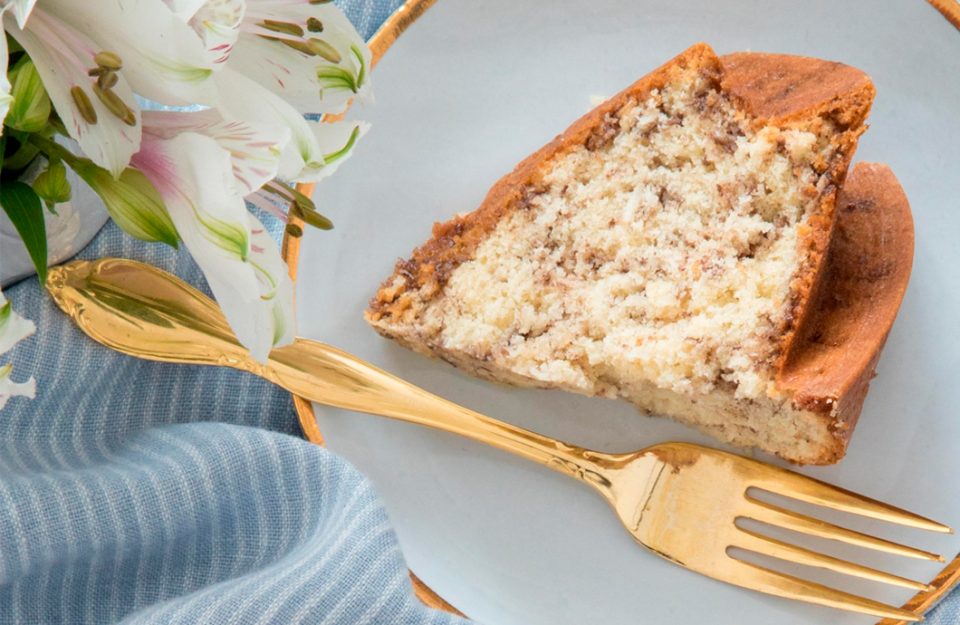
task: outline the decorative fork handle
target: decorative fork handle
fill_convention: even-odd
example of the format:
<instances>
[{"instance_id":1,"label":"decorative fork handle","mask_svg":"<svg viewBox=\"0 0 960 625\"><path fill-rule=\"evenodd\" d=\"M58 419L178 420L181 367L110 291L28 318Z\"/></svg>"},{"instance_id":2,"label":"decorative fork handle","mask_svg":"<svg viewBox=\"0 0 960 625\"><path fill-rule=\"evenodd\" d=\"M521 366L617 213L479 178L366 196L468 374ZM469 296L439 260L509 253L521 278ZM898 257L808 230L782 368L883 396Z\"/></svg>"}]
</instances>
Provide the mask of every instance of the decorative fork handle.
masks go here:
<instances>
[{"instance_id":1,"label":"decorative fork handle","mask_svg":"<svg viewBox=\"0 0 960 625\"><path fill-rule=\"evenodd\" d=\"M605 494L610 482L605 474L607 469L600 465L594 453L485 416L434 395L386 372L346 352L325 344L298 338L293 344L274 350L259 374L294 394L326 405L389 417L457 434L537 462L590 484Z\"/></svg>"},{"instance_id":2,"label":"decorative fork handle","mask_svg":"<svg viewBox=\"0 0 960 625\"><path fill-rule=\"evenodd\" d=\"M458 434L538 462L591 484L610 497L605 471L615 470L619 457L593 453L492 419L431 394L345 352L325 344L303 339L272 351L266 364L257 361L240 345L216 304L201 292L156 267L122 259L102 259L98 261L76 261L51 269L46 287L57 304L92 338L118 351L157 361L232 367L262 376L296 395L331 406L390 417Z\"/></svg>"}]
</instances>

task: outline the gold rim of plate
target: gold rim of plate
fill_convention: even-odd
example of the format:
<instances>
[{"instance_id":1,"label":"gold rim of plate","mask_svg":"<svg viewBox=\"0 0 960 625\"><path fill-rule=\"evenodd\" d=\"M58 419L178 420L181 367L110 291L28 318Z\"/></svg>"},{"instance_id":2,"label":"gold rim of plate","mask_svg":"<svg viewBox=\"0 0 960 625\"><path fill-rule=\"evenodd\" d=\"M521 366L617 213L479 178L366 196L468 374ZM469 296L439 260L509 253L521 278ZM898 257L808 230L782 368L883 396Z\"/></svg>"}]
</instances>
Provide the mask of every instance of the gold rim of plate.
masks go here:
<instances>
[{"instance_id":1,"label":"gold rim of plate","mask_svg":"<svg viewBox=\"0 0 960 625\"><path fill-rule=\"evenodd\" d=\"M376 65L386 52L405 30L425 13L438 0L407 0L384 22L368 43L372 53L372 67ZM960 583L960 553L931 581L931 589L919 592L901 607L921 615L930 609L956 585ZM311 402L299 396L293 395L293 403L305 438L314 444L325 445L325 440L319 428ZM427 606L463 616L460 612L436 593L411 571L410 575L415 595ZM296 282L301 240L300 236L293 236L288 229L284 234L281 253L288 266L291 279ZM310 197L314 190L314 184L301 184L297 189ZM876 625L906 625L906 621L884 619ZM291 217L289 223L302 228L304 224L297 217ZM941 0L930 3L939 8Z\"/></svg>"}]
</instances>

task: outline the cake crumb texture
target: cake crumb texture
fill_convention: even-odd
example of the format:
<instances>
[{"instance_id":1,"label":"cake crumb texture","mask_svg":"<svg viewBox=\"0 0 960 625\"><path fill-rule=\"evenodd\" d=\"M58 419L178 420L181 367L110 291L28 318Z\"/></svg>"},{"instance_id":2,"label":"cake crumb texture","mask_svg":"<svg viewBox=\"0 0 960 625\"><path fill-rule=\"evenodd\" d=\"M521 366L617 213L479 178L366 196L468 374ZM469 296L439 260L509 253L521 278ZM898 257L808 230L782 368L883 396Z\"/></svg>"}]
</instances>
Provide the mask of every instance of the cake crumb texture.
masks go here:
<instances>
[{"instance_id":1,"label":"cake crumb texture","mask_svg":"<svg viewBox=\"0 0 960 625\"><path fill-rule=\"evenodd\" d=\"M491 360L533 380L561 384L585 393L613 395L624 381L642 379L672 391L693 394L710 392L719 385L731 387L737 396L753 398L774 394L772 369L777 347L769 338L785 321L792 277L798 265L797 230L814 208L825 179L815 170L814 161L830 158L830 140L805 131L767 126L754 130L708 80L698 76L691 82L668 85L607 121L616 132L603 132L553 161L523 208L508 215L450 277L442 296L424 309L418 320L421 335L449 349L467 351L480 360Z\"/></svg>"}]
</instances>

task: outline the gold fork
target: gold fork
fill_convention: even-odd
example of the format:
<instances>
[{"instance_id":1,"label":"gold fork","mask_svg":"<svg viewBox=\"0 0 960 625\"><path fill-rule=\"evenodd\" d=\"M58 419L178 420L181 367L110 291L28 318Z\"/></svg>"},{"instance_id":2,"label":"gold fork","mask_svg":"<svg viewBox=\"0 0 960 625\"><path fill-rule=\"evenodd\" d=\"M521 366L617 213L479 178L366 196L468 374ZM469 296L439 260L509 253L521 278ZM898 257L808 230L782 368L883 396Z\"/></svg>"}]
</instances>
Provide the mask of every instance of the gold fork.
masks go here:
<instances>
[{"instance_id":1,"label":"gold fork","mask_svg":"<svg viewBox=\"0 0 960 625\"><path fill-rule=\"evenodd\" d=\"M233 367L259 375L302 397L331 406L386 416L459 434L545 465L591 485L611 505L632 537L659 556L715 579L774 595L868 614L911 621L921 620L917 614L740 559L740 550L907 588L927 591L928 585L801 547L740 526L738 519L751 519L778 528L907 557L943 561L936 554L847 529L755 498L754 491L765 491L823 507L924 530L947 533L953 531L940 523L788 470L713 449L685 443L664 443L629 453L611 454L583 449L490 418L433 395L332 346L302 339L272 352L267 363L257 362L239 345L215 302L174 276L148 265L118 258L97 261L76 261L50 270L47 287L57 304L92 338L118 351L150 360Z\"/></svg>"}]
</instances>

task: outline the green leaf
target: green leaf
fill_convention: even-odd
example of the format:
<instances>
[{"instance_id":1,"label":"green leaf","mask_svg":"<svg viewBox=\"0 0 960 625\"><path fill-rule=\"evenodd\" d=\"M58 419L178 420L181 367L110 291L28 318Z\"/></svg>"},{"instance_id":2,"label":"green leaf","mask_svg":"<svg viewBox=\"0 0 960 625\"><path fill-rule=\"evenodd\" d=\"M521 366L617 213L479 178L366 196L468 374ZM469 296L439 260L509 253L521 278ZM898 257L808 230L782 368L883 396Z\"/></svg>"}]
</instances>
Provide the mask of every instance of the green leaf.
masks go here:
<instances>
[{"instance_id":1,"label":"green leaf","mask_svg":"<svg viewBox=\"0 0 960 625\"><path fill-rule=\"evenodd\" d=\"M18 181L4 182L0 188L0 204L17 230L33 262L39 276L41 284L45 284L47 272L47 243L43 210L41 200L34 190L28 185Z\"/></svg>"}]
</instances>

